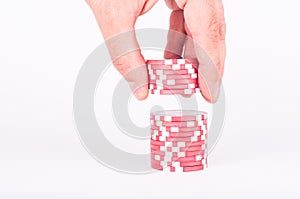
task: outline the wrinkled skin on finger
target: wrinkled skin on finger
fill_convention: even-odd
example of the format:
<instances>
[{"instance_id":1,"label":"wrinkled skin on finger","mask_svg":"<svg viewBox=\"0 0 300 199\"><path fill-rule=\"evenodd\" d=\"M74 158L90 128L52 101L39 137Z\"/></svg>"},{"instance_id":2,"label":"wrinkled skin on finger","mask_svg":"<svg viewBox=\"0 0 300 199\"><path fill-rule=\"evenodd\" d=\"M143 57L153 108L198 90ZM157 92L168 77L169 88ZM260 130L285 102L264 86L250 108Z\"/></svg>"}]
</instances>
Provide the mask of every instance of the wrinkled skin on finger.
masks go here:
<instances>
[{"instance_id":1,"label":"wrinkled skin on finger","mask_svg":"<svg viewBox=\"0 0 300 199\"><path fill-rule=\"evenodd\" d=\"M226 32L226 28L223 5L221 0L166 0L166 3L169 8L173 10L170 19L170 30L171 30L186 34L188 39L183 42L181 38L175 45L170 43L178 38L175 38L174 33L168 35L168 42L165 53L165 58L176 58L182 56L185 58L198 58L199 64L199 76L198 74L200 88L202 95L208 102L213 103L217 101L222 78L224 71L224 65L226 54L225 36ZM169 51L177 52L175 54L170 54ZM183 48L184 50L183 54L179 54L182 50Z\"/></svg>"}]
</instances>

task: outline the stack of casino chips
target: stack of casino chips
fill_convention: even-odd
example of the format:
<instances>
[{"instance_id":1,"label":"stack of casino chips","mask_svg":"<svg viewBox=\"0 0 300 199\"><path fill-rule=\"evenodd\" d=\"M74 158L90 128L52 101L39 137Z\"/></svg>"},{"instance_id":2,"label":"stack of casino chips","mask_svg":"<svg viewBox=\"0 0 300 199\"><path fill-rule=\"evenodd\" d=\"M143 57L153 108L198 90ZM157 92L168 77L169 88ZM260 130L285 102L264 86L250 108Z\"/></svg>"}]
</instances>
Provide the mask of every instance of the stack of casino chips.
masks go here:
<instances>
[{"instance_id":1,"label":"stack of casino chips","mask_svg":"<svg viewBox=\"0 0 300 199\"><path fill-rule=\"evenodd\" d=\"M198 84L198 63L197 59L168 59L164 60L148 60L147 65L149 77L149 94L170 95L188 95L200 92Z\"/></svg>"},{"instance_id":2,"label":"stack of casino chips","mask_svg":"<svg viewBox=\"0 0 300 199\"><path fill-rule=\"evenodd\" d=\"M171 111L159 111L150 113L151 133L151 168L158 170L162 170L172 172L189 172L202 170L207 167L207 117L207 113L199 111L179 110L175 110Z\"/></svg>"}]
</instances>

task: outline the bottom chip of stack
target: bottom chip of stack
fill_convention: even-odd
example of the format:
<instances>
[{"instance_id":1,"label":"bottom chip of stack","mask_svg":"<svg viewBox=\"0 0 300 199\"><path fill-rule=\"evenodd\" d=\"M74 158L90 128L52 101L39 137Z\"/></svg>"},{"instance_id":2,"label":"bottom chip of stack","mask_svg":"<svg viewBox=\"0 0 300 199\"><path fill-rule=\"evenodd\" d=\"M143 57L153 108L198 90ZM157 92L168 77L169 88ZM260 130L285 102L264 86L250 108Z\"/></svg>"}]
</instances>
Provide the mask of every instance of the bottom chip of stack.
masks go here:
<instances>
[{"instance_id":1,"label":"bottom chip of stack","mask_svg":"<svg viewBox=\"0 0 300 199\"><path fill-rule=\"evenodd\" d=\"M168 166L166 167L158 166L160 165L151 164L151 167L154 169L162 171L175 172L186 172L199 171L203 170L208 167L205 165L195 166L179 167Z\"/></svg>"}]
</instances>

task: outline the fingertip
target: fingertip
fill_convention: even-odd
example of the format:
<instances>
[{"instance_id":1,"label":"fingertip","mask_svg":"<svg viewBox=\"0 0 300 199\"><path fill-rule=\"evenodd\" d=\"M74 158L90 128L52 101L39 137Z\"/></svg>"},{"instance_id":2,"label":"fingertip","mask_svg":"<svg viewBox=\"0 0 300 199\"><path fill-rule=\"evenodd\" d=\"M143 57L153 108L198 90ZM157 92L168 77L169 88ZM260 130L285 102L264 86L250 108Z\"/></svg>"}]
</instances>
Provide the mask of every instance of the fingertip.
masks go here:
<instances>
[{"instance_id":1,"label":"fingertip","mask_svg":"<svg viewBox=\"0 0 300 199\"><path fill-rule=\"evenodd\" d=\"M214 104L215 103L212 99L212 98L204 94L202 94L202 95L206 102L211 103L209 104Z\"/></svg>"},{"instance_id":2,"label":"fingertip","mask_svg":"<svg viewBox=\"0 0 300 199\"><path fill-rule=\"evenodd\" d=\"M133 91L136 98L137 99L141 101L145 100L148 96L148 85L145 85L141 87L136 89L136 90Z\"/></svg>"},{"instance_id":3,"label":"fingertip","mask_svg":"<svg viewBox=\"0 0 300 199\"><path fill-rule=\"evenodd\" d=\"M219 97L219 88L213 88L209 90L206 86L205 87L201 87L200 90L201 93L203 97L207 102L211 104L215 104L218 101ZM211 94L212 93L214 94Z\"/></svg>"},{"instance_id":4,"label":"fingertip","mask_svg":"<svg viewBox=\"0 0 300 199\"><path fill-rule=\"evenodd\" d=\"M187 98L189 98L193 95L189 94L184 94L186 95L182 95L182 97Z\"/></svg>"}]
</instances>

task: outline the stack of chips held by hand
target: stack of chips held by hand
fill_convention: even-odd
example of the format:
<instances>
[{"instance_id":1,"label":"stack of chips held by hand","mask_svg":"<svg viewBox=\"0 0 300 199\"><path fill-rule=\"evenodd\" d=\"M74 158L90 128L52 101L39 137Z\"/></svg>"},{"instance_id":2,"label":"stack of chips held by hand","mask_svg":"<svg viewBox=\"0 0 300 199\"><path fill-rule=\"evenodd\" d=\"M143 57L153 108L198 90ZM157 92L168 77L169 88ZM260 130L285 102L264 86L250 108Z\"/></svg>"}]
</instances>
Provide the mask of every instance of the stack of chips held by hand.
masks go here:
<instances>
[{"instance_id":1,"label":"stack of chips held by hand","mask_svg":"<svg viewBox=\"0 0 300 199\"><path fill-rule=\"evenodd\" d=\"M202 170L207 167L207 140L208 136L207 131L207 113L199 111L181 110L172 110L168 111L159 111L150 113L151 133L151 166L153 169L174 172L189 172Z\"/></svg>"},{"instance_id":2,"label":"stack of chips held by hand","mask_svg":"<svg viewBox=\"0 0 300 199\"><path fill-rule=\"evenodd\" d=\"M149 93L153 94L166 95L188 95L196 93L199 93L198 78L198 63L197 59L167 59L165 60L148 60L147 65L149 77Z\"/></svg>"}]
</instances>

